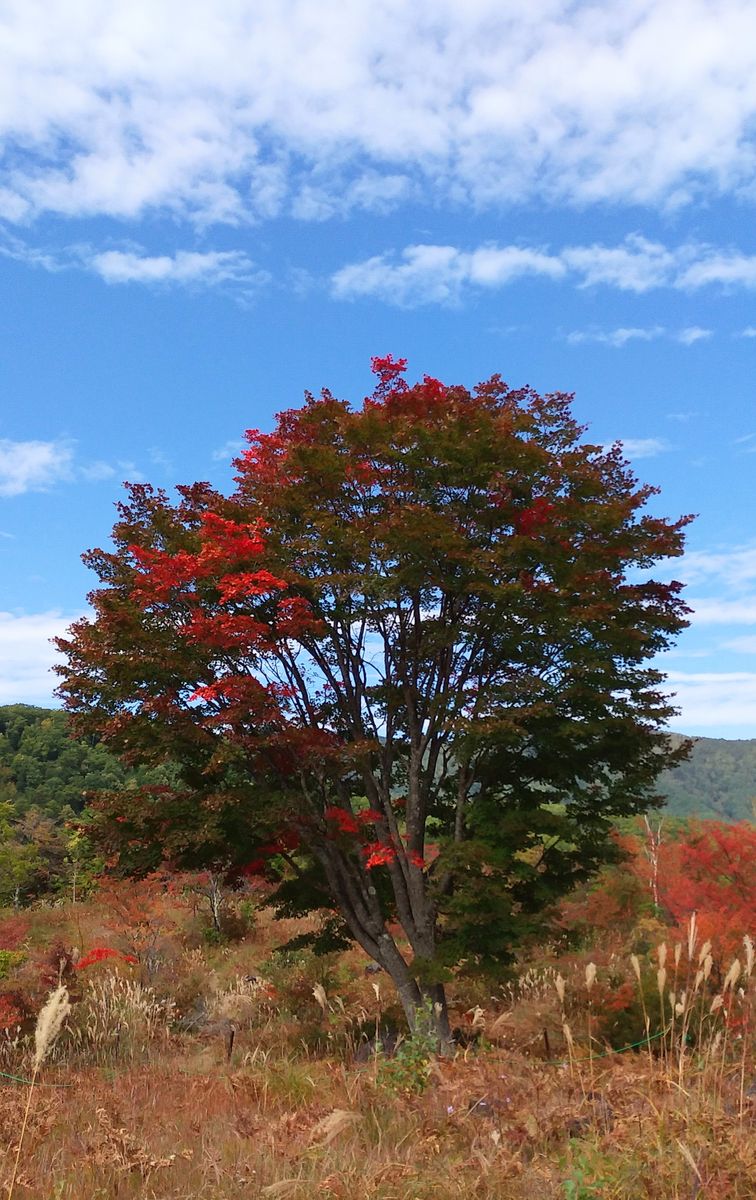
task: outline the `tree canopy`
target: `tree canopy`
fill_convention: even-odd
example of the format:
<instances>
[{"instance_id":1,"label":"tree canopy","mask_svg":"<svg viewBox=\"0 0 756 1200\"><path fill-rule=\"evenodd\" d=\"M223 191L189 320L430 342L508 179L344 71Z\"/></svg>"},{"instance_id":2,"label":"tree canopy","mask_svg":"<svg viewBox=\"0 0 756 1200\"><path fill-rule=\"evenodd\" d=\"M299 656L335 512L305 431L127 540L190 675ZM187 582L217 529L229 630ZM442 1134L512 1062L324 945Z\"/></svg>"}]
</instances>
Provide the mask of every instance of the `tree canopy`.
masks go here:
<instances>
[{"instance_id":1,"label":"tree canopy","mask_svg":"<svg viewBox=\"0 0 756 1200\"><path fill-rule=\"evenodd\" d=\"M207 859L254 871L280 853L289 865L277 894L281 912L323 911L323 937L352 937L393 977L411 1024L425 997L433 1000L444 1033L443 974L454 966L497 969L550 902L612 855L611 822L650 805L656 775L685 752L671 747L662 727L672 711L651 660L686 624L679 584L648 577L655 560L681 554L686 517L670 522L646 510L654 489L638 483L620 451L586 443L565 395L510 389L497 375L472 391L427 377L411 387L404 379L405 362L375 359L376 390L356 409L326 391L278 417L273 433L248 432L234 492L226 498L204 482L180 488L177 502L147 484L132 485L113 531L113 547L84 556L101 581L91 597L94 612L63 638L62 693L81 733L94 731L131 763L175 762L175 783L100 804L100 834L134 870L156 852L176 861Z\"/></svg>"}]
</instances>

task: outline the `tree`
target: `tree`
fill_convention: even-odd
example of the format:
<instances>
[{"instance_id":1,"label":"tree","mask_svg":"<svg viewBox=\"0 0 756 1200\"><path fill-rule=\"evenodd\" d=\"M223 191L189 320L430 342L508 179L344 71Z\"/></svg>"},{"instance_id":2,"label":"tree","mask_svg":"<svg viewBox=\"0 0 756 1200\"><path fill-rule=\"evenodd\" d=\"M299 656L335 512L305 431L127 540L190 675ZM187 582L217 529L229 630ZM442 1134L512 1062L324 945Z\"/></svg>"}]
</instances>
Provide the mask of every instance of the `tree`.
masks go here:
<instances>
[{"instance_id":1,"label":"tree","mask_svg":"<svg viewBox=\"0 0 756 1200\"><path fill-rule=\"evenodd\" d=\"M32 886L40 867L41 859L34 845L18 836L18 830L14 822L15 812L12 804L7 801L0 801L0 905L13 904L17 909Z\"/></svg>"},{"instance_id":2,"label":"tree","mask_svg":"<svg viewBox=\"0 0 756 1200\"><path fill-rule=\"evenodd\" d=\"M688 822L674 839L670 839L661 847L660 890L663 907L677 925L684 928L695 912L701 938L710 938L714 943L714 952L716 957L740 952L744 934L756 934L756 827L746 821L735 824L704 820Z\"/></svg>"},{"instance_id":3,"label":"tree","mask_svg":"<svg viewBox=\"0 0 756 1200\"><path fill-rule=\"evenodd\" d=\"M672 522L643 511L655 489L638 484L620 451L584 443L567 395L510 389L497 375L471 392L427 377L412 387L402 379L406 363L374 359L377 387L357 410L326 392L279 416L274 433L249 432L234 493L226 498L205 483L180 488L177 503L147 485L132 485L113 531L113 548L84 556L102 584L91 596L94 616L77 622L60 646L67 658L61 690L80 732L99 736L133 763L175 762L178 785L110 795L97 812L101 837L129 869L151 870L159 853L190 867L219 860L257 870L274 854L287 864L276 901L285 916L318 909L325 913L320 945L348 936L393 977L409 1021L432 999L442 1036L448 1033L443 982L451 967L498 970L550 903L612 855L611 821L649 806L656 774L686 752L670 746L661 726L673 711L660 688L663 676L647 664L687 623L678 585L644 577L657 558L681 554L685 517Z\"/></svg>"}]
</instances>

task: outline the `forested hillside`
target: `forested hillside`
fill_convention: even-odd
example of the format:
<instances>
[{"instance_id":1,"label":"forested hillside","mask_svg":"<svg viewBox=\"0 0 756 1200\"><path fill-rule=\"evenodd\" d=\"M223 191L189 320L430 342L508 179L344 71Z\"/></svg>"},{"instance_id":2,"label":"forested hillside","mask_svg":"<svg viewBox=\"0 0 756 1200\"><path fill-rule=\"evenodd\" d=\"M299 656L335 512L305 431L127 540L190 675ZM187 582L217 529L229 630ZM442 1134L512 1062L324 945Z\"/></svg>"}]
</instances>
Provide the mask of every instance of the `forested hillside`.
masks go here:
<instances>
[{"instance_id":1,"label":"forested hillside","mask_svg":"<svg viewBox=\"0 0 756 1200\"><path fill-rule=\"evenodd\" d=\"M0 707L0 801L11 802L20 815L35 807L52 818L57 818L66 807L78 813L85 803L83 793L88 790L117 788L125 782L128 774L121 763L98 742L73 739L68 731L66 714L62 711L17 704Z\"/></svg>"},{"instance_id":2,"label":"forested hillside","mask_svg":"<svg viewBox=\"0 0 756 1200\"><path fill-rule=\"evenodd\" d=\"M128 774L118 760L99 743L73 739L68 732L64 712L19 704L0 707L0 800L11 801L20 814L34 807L55 819L66 807L81 811L84 791L116 788L124 784ZM694 742L690 759L660 777L659 789L667 798L670 813L680 816L696 816L728 820L753 819L756 790L756 739L736 740L697 738Z\"/></svg>"},{"instance_id":3,"label":"forested hillside","mask_svg":"<svg viewBox=\"0 0 756 1200\"><path fill-rule=\"evenodd\" d=\"M696 738L688 761L663 774L659 781L659 789L666 797L669 810L677 816L694 816L732 821L755 818L754 802L756 795L756 738L739 740Z\"/></svg>"}]
</instances>

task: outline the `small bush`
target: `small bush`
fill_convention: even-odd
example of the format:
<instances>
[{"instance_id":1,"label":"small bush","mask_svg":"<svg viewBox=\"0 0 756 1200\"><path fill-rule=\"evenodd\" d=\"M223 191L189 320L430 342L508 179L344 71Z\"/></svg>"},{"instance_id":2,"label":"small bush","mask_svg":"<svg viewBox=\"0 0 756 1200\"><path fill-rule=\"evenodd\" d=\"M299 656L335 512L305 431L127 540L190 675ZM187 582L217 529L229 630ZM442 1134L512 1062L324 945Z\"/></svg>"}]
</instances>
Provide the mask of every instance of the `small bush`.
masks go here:
<instances>
[{"instance_id":1,"label":"small bush","mask_svg":"<svg viewBox=\"0 0 756 1200\"><path fill-rule=\"evenodd\" d=\"M24 960L26 956L23 951L16 950L0 949L0 980L4 979L16 969Z\"/></svg>"}]
</instances>

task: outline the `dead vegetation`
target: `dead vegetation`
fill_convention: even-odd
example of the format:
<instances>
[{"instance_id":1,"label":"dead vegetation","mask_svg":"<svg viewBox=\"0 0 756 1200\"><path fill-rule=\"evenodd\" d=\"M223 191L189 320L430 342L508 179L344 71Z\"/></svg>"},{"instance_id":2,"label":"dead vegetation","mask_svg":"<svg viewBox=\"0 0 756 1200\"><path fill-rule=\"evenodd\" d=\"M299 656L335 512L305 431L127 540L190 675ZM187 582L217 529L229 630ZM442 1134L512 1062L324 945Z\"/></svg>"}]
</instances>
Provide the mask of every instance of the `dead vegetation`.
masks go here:
<instances>
[{"instance_id":1,"label":"dead vegetation","mask_svg":"<svg viewBox=\"0 0 756 1200\"><path fill-rule=\"evenodd\" d=\"M240 1197L406 1200L533 1200L752 1198L756 1166L756 1071L753 1057L754 961L749 938L734 963L717 966L712 946L699 942L694 926L680 942L660 942L626 960L621 983L617 956L534 963L487 996L480 984L455 986L456 1055L437 1058L420 1037L397 1039L398 1014L386 977L365 972L365 962L355 953L326 957L272 954L272 932L263 916L239 942L204 946L178 904L174 931L148 970L109 955L81 972L62 962L60 970L70 978L71 1012L39 1061L33 1090L21 1081L34 1078L35 1024L7 1031L2 1052L0 1099L0 1178L15 1197L66 1200L143 1197L147 1200L223 1200ZM97 900L83 907L49 910L47 934L89 952L103 930ZM637 992L635 1013L650 1040L618 1053L608 1038L604 1007L629 987ZM389 1053L357 1053L392 1029ZM21 979L41 952L28 937Z\"/></svg>"}]
</instances>

